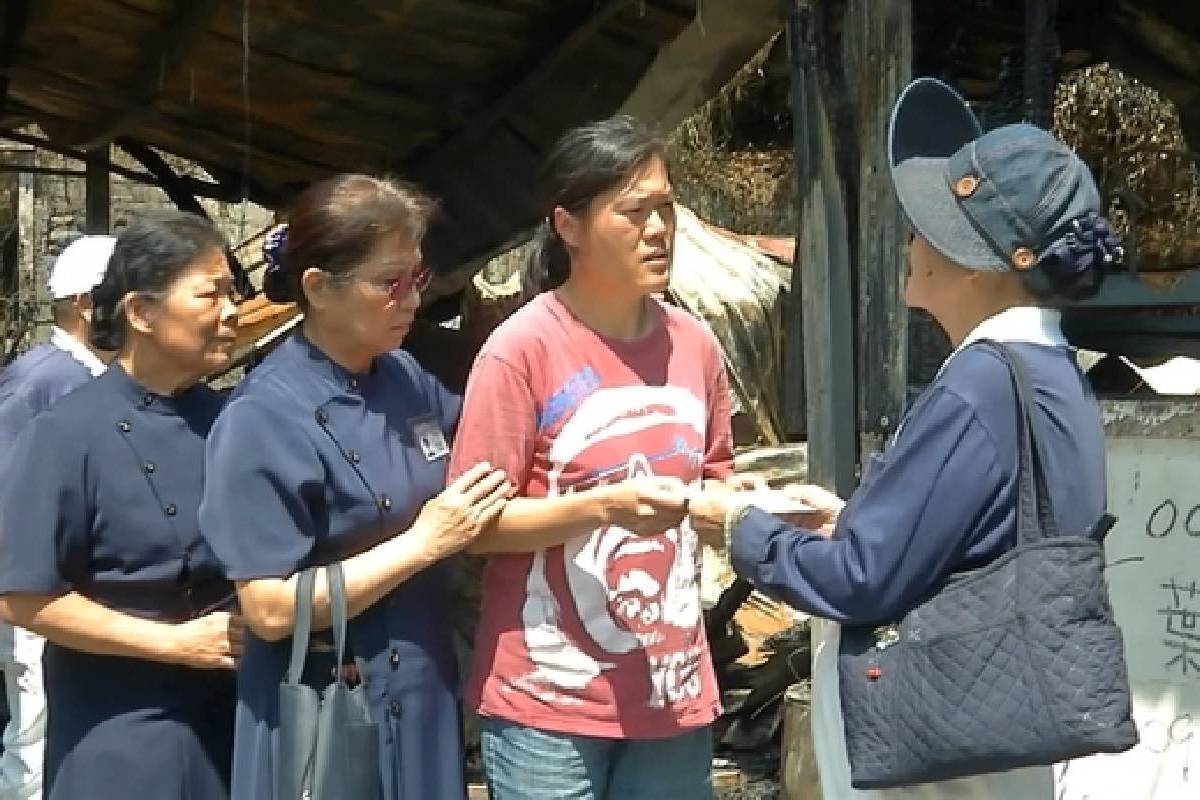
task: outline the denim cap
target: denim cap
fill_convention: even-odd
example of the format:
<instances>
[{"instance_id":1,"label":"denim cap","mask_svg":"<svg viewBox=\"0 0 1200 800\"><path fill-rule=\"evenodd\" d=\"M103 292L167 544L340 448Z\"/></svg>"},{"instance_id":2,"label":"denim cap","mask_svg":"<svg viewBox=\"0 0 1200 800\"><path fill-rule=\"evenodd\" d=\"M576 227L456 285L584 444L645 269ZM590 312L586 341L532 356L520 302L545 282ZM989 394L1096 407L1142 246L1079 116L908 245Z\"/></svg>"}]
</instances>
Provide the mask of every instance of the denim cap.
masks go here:
<instances>
[{"instance_id":1,"label":"denim cap","mask_svg":"<svg viewBox=\"0 0 1200 800\"><path fill-rule=\"evenodd\" d=\"M964 268L993 272L1032 269L1060 239L1072 232L1072 221L1101 209L1101 198L1089 169L1078 156L1049 132L1028 124L1010 124L983 134L977 119L960 95L944 83L930 77L912 81L899 96L892 113L888 133L888 152L893 182L901 205L913 228L944 256Z\"/></svg>"}]
</instances>

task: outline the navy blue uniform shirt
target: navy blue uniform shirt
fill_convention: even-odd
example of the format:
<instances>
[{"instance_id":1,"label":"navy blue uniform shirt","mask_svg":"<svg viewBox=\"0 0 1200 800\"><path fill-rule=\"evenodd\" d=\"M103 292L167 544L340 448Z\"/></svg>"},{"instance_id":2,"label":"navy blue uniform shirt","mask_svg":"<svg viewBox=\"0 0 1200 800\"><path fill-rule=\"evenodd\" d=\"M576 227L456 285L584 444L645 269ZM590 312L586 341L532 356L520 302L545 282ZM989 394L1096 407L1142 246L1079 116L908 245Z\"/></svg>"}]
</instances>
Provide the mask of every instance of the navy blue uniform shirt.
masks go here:
<instances>
[{"instance_id":1,"label":"navy blue uniform shirt","mask_svg":"<svg viewBox=\"0 0 1200 800\"><path fill-rule=\"evenodd\" d=\"M443 490L448 457L446 450L461 404L402 350L378 357L367 374L350 374L296 332L245 379L216 424L208 448L208 486L201 510L201 527L233 579L285 578L306 567L346 559L404 532L424 502ZM364 661L367 694L380 734L381 780L386 800L462 797L464 791L458 681L449 622L450 571L443 562L412 576L349 622L348 640L354 655ZM278 688L288 661L290 639L272 643L248 634L239 680L233 797L251 800L272 800L278 719ZM308 654L304 679L315 687L329 684L332 666L330 653L315 649Z\"/></svg>"},{"instance_id":2,"label":"navy blue uniform shirt","mask_svg":"<svg viewBox=\"0 0 1200 800\"><path fill-rule=\"evenodd\" d=\"M39 414L48 409L60 398L92 379L91 371L67 352L51 344L42 344L30 350L12 362L0 374L0 454L10 454L17 437L23 428Z\"/></svg>"},{"instance_id":3,"label":"navy blue uniform shirt","mask_svg":"<svg viewBox=\"0 0 1200 800\"><path fill-rule=\"evenodd\" d=\"M224 578L218 560L200 535L197 512L203 488L205 438L222 402L218 394L201 385L171 397L145 391L116 364L35 418L17 438L0 492L0 593L59 594L74 591L114 610L171 624L189 620L232 598L232 587ZM147 797L224 797L228 786L234 682L229 671L196 669L127 657L94 655L49 643L44 658L47 701L46 797L125 798L129 793L128 778L136 773L138 792Z\"/></svg>"},{"instance_id":4,"label":"navy blue uniform shirt","mask_svg":"<svg viewBox=\"0 0 1200 800\"><path fill-rule=\"evenodd\" d=\"M845 624L867 624L897 619L935 591L952 573L983 565L1014 546L1016 534L1018 435L1015 392L1007 365L987 346L967 346L949 360L938 377L913 405L893 445L865 468L861 484L841 513L832 539L791 526L757 509L751 509L732 533L731 552L734 569L761 589L808 613ZM1045 455L1045 472L1060 530L1065 534L1088 533L1105 511L1105 453L1098 405L1069 348L1013 341L1008 345L1025 361L1035 392L1034 428Z\"/></svg>"}]
</instances>

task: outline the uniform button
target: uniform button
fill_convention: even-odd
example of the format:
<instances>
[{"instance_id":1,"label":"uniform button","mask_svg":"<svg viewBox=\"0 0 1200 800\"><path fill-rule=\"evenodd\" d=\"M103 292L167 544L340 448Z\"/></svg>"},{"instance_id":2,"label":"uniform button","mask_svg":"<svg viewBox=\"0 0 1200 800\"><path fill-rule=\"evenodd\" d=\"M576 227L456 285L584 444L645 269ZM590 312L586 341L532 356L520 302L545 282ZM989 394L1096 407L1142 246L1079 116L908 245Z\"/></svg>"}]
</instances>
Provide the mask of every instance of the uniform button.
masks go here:
<instances>
[{"instance_id":1,"label":"uniform button","mask_svg":"<svg viewBox=\"0 0 1200 800\"><path fill-rule=\"evenodd\" d=\"M379 503L380 507L384 510L390 510L392 506L392 501L390 497L385 494L380 498Z\"/></svg>"},{"instance_id":2,"label":"uniform button","mask_svg":"<svg viewBox=\"0 0 1200 800\"><path fill-rule=\"evenodd\" d=\"M154 400L153 396L149 394L143 395L142 401L145 406L149 406L153 404Z\"/></svg>"},{"instance_id":3,"label":"uniform button","mask_svg":"<svg viewBox=\"0 0 1200 800\"><path fill-rule=\"evenodd\" d=\"M400 704L396 701L392 700L389 704L388 708L392 716L400 716L401 710Z\"/></svg>"},{"instance_id":4,"label":"uniform button","mask_svg":"<svg viewBox=\"0 0 1200 800\"><path fill-rule=\"evenodd\" d=\"M359 382L357 378L352 378L349 383L350 389L356 391L359 389Z\"/></svg>"},{"instance_id":5,"label":"uniform button","mask_svg":"<svg viewBox=\"0 0 1200 800\"><path fill-rule=\"evenodd\" d=\"M318 409L315 413L315 419L319 424L324 425L328 422L328 414L322 409Z\"/></svg>"},{"instance_id":6,"label":"uniform button","mask_svg":"<svg viewBox=\"0 0 1200 800\"><path fill-rule=\"evenodd\" d=\"M177 512L177 508L175 504L171 503L167 503L163 508L164 512L167 516L175 516Z\"/></svg>"},{"instance_id":7,"label":"uniform button","mask_svg":"<svg viewBox=\"0 0 1200 800\"><path fill-rule=\"evenodd\" d=\"M151 461L146 461L143 466L144 471L148 474L154 473L156 469L155 463Z\"/></svg>"},{"instance_id":8,"label":"uniform button","mask_svg":"<svg viewBox=\"0 0 1200 800\"><path fill-rule=\"evenodd\" d=\"M394 667L398 666L400 660L398 651L393 647L390 652L389 657L390 664Z\"/></svg>"},{"instance_id":9,"label":"uniform button","mask_svg":"<svg viewBox=\"0 0 1200 800\"><path fill-rule=\"evenodd\" d=\"M349 459L352 463L357 464L360 462L361 458L360 453L356 450L349 450L348 455Z\"/></svg>"},{"instance_id":10,"label":"uniform button","mask_svg":"<svg viewBox=\"0 0 1200 800\"><path fill-rule=\"evenodd\" d=\"M120 431L124 433L127 433L131 431L131 424L125 420L121 420L117 426Z\"/></svg>"}]
</instances>

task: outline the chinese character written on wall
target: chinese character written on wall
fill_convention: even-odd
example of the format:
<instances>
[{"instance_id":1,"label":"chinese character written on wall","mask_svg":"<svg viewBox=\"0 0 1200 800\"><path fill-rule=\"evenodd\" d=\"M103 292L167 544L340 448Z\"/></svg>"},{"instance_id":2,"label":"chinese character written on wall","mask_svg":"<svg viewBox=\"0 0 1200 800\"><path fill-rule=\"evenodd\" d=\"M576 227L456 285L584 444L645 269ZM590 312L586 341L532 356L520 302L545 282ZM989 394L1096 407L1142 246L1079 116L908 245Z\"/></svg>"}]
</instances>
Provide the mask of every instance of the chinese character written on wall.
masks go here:
<instances>
[{"instance_id":1,"label":"chinese character written on wall","mask_svg":"<svg viewBox=\"0 0 1200 800\"><path fill-rule=\"evenodd\" d=\"M1193 579L1189 585L1172 578L1169 583L1161 584L1162 588L1170 593L1170 605L1157 611L1164 619L1167 638L1163 643L1173 655L1164 665L1165 669L1187 676L1200 677L1200 585Z\"/></svg>"}]
</instances>

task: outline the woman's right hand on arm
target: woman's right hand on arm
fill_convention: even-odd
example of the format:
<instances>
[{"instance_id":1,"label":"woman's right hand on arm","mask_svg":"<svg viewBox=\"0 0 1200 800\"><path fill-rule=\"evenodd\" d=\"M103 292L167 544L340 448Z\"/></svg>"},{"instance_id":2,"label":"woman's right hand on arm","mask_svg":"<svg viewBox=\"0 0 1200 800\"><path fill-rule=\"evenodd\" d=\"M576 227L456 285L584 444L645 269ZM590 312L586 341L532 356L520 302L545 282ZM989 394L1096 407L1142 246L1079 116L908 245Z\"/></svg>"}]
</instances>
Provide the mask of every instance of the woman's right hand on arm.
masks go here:
<instances>
[{"instance_id":1,"label":"woman's right hand on arm","mask_svg":"<svg viewBox=\"0 0 1200 800\"><path fill-rule=\"evenodd\" d=\"M492 469L488 463L480 463L465 472L441 493L425 503L406 536L416 536L421 540L424 552L436 562L465 548L499 515L515 489L502 469Z\"/></svg>"},{"instance_id":2,"label":"woman's right hand on arm","mask_svg":"<svg viewBox=\"0 0 1200 800\"><path fill-rule=\"evenodd\" d=\"M242 652L245 625L241 615L218 611L175 625L170 657L170 661L189 667L204 669L235 669Z\"/></svg>"}]
</instances>

